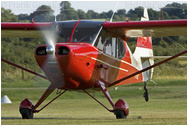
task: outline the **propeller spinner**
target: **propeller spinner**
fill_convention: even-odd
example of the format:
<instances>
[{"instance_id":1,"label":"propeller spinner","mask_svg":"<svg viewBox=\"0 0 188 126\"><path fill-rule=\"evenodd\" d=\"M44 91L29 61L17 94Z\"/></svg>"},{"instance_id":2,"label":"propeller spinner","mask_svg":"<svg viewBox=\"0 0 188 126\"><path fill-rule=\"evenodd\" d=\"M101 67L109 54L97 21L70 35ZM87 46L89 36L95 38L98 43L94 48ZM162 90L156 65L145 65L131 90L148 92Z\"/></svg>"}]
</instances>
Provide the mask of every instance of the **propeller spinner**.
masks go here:
<instances>
[{"instance_id":1,"label":"propeller spinner","mask_svg":"<svg viewBox=\"0 0 188 126\"><path fill-rule=\"evenodd\" d=\"M46 53L49 54L53 54L54 52L54 48L50 45L48 45L46 49Z\"/></svg>"}]
</instances>

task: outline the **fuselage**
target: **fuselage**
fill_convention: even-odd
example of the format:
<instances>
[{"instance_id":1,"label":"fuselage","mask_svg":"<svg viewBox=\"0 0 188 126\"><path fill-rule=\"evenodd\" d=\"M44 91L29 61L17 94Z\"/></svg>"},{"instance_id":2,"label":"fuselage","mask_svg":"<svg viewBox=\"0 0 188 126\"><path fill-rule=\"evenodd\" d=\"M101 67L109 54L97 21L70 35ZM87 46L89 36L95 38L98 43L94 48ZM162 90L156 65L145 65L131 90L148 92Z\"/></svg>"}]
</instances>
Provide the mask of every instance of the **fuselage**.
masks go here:
<instances>
[{"instance_id":1,"label":"fuselage","mask_svg":"<svg viewBox=\"0 0 188 126\"><path fill-rule=\"evenodd\" d=\"M75 90L92 88L93 89L97 89L96 81L100 81L104 83L111 83L126 76L138 71L140 69L135 65L136 61L133 56L125 41L121 38L117 38L114 34L109 33L105 31L102 26L103 21L72 21L68 22L55 22L51 27L51 36L55 42L57 42L54 46L54 50L51 54L46 51L48 45L43 45L37 48L35 52L35 57L37 62L49 80L56 88L63 89L75 89ZM142 74L140 74L118 84L118 85L142 82Z\"/></svg>"}]
</instances>

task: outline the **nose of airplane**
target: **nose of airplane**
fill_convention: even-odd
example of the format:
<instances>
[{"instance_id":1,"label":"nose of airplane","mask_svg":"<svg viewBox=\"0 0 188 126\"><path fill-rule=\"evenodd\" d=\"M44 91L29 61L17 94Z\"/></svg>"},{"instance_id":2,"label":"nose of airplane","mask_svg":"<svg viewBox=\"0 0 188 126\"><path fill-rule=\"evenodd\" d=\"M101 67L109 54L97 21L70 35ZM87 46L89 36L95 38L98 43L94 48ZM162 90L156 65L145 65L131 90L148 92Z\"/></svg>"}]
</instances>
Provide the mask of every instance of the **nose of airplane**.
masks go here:
<instances>
[{"instance_id":1,"label":"nose of airplane","mask_svg":"<svg viewBox=\"0 0 188 126\"><path fill-rule=\"evenodd\" d=\"M92 68L93 68L90 61L87 56L88 52L84 53L85 49L87 51L92 51L90 50L88 45L82 44L68 43L59 43L61 44L56 44L55 49L47 45L41 46L36 49L35 53L35 57L37 62L49 80L57 86L55 87L62 88L66 88L64 87L71 88L77 88L80 84L85 84L90 80L92 72Z\"/></svg>"},{"instance_id":2,"label":"nose of airplane","mask_svg":"<svg viewBox=\"0 0 188 126\"><path fill-rule=\"evenodd\" d=\"M70 79L75 81L79 83L79 84L88 82L89 81L91 77L91 73L89 69L90 67L90 63L86 59L87 56L82 54L84 53L84 51L83 46L85 45L73 44L69 44L63 45L59 44L59 46L57 43L56 48L57 49L56 56L57 60L62 72L64 73L64 78L70 80ZM77 56L78 54L79 56L79 57ZM82 55L84 56L81 56Z\"/></svg>"}]
</instances>

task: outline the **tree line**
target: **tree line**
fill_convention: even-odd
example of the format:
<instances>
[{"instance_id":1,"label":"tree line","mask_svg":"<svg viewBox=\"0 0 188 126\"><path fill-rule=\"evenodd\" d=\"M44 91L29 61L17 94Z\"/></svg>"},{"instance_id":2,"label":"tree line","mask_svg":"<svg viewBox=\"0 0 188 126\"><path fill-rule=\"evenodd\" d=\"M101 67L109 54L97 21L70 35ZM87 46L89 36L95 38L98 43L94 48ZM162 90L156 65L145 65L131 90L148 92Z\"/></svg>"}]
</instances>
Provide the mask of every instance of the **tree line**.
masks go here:
<instances>
[{"instance_id":1,"label":"tree line","mask_svg":"<svg viewBox=\"0 0 188 126\"><path fill-rule=\"evenodd\" d=\"M44 5L42 5L36 9L37 10L33 12L30 14L24 14L14 15L9 9L7 10L3 8L1 8L1 21L4 22L27 22L32 21L33 18L35 22L52 22L55 20L54 11L50 6ZM72 7L71 8L71 3L68 1L62 1L60 4L60 14L57 15L56 18L57 21L73 20L88 19L95 19L110 20L111 17L113 13L112 9L107 12L103 12L99 13L92 10L89 10L86 12L80 9L76 10ZM148 13L151 21L152 20L158 20L161 18L165 20L168 19L187 19L187 3L182 4L174 2L175 3L169 4L168 4L162 8L161 9L160 11L153 10L152 8L148 8ZM120 9L115 12L113 19L113 21L127 21L126 17L129 17L129 20L135 21L140 20L140 19L143 14L143 12L144 8L140 6L133 9L128 10L122 9Z\"/></svg>"}]
</instances>

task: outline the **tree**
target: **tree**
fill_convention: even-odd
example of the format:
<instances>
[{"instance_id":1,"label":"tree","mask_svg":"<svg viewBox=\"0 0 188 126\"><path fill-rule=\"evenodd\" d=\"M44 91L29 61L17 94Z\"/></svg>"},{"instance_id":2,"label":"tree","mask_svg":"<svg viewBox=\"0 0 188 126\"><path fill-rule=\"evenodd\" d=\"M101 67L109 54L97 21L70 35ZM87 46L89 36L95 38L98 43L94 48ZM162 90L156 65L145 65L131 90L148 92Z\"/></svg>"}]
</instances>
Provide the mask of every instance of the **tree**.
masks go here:
<instances>
[{"instance_id":1,"label":"tree","mask_svg":"<svg viewBox=\"0 0 188 126\"><path fill-rule=\"evenodd\" d=\"M58 17L60 20L64 20L65 16L66 18L66 20L78 20L79 18L77 13L74 9L74 8L71 7L71 3L67 1L62 1L60 4L60 15L58 15Z\"/></svg>"},{"instance_id":2,"label":"tree","mask_svg":"<svg viewBox=\"0 0 188 126\"><path fill-rule=\"evenodd\" d=\"M113 20L114 21L121 21L121 19L118 15L114 15Z\"/></svg>"},{"instance_id":3,"label":"tree","mask_svg":"<svg viewBox=\"0 0 188 126\"><path fill-rule=\"evenodd\" d=\"M126 10L124 9L119 9L116 14L119 16L121 22L122 21L126 21Z\"/></svg>"},{"instance_id":4,"label":"tree","mask_svg":"<svg viewBox=\"0 0 188 126\"><path fill-rule=\"evenodd\" d=\"M120 15L118 16L122 15L126 15L126 10L124 9L120 9L117 11L117 15Z\"/></svg>"},{"instance_id":5,"label":"tree","mask_svg":"<svg viewBox=\"0 0 188 126\"><path fill-rule=\"evenodd\" d=\"M93 11L94 10L88 10L87 13L87 17L90 19L95 19L99 18L99 14L98 13Z\"/></svg>"},{"instance_id":6,"label":"tree","mask_svg":"<svg viewBox=\"0 0 188 126\"><path fill-rule=\"evenodd\" d=\"M127 16L131 18L128 19L135 21L133 20L138 20L136 21L140 20L140 19L143 15L144 8L140 6L138 7L133 10L134 9L129 10Z\"/></svg>"},{"instance_id":7,"label":"tree","mask_svg":"<svg viewBox=\"0 0 188 126\"><path fill-rule=\"evenodd\" d=\"M64 12L69 10L70 9L74 9L72 8L71 7L71 3L68 1L62 1L60 4L60 13L66 13Z\"/></svg>"},{"instance_id":8,"label":"tree","mask_svg":"<svg viewBox=\"0 0 188 126\"><path fill-rule=\"evenodd\" d=\"M14 15L10 9L4 9L2 6L1 8L1 22L18 22L18 18Z\"/></svg>"},{"instance_id":9,"label":"tree","mask_svg":"<svg viewBox=\"0 0 188 126\"><path fill-rule=\"evenodd\" d=\"M106 14L107 19L108 18L112 18L111 17L113 13L112 9L111 11L110 9Z\"/></svg>"},{"instance_id":10,"label":"tree","mask_svg":"<svg viewBox=\"0 0 188 126\"><path fill-rule=\"evenodd\" d=\"M55 18L53 14L55 12L50 8L52 7L45 5L43 5L39 7L38 6L37 10L30 14L31 19L29 20L31 20L33 17L35 21L40 22L50 22L54 21Z\"/></svg>"},{"instance_id":11,"label":"tree","mask_svg":"<svg viewBox=\"0 0 188 126\"><path fill-rule=\"evenodd\" d=\"M177 17L182 19L186 19L187 17L187 4L183 3L185 4L181 4L179 3L174 2L171 4L167 4L163 9L164 12L167 12L171 19L177 19Z\"/></svg>"},{"instance_id":12,"label":"tree","mask_svg":"<svg viewBox=\"0 0 188 126\"><path fill-rule=\"evenodd\" d=\"M58 20L56 21L63 21L67 20L66 14L64 13L57 15L56 19Z\"/></svg>"},{"instance_id":13,"label":"tree","mask_svg":"<svg viewBox=\"0 0 188 126\"><path fill-rule=\"evenodd\" d=\"M103 12L99 14L99 18L102 19L106 18L110 18L111 17L107 17L106 12Z\"/></svg>"},{"instance_id":14,"label":"tree","mask_svg":"<svg viewBox=\"0 0 188 126\"><path fill-rule=\"evenodd\" d=\"M87 18L86 14L83 10L79 9L77 10L77 14L80 20L81 19L86 19Z\"/></svg>"},{"instance_id":15,"label":"tree","mask_svg":"<svg viewBox=\"0 0 188 126\"><path fill-rule=\"evenodd\" d=\"M34 19L35 22L53 22L55 20L55 16L51 14L47 13L45 13L43 14L37 15Z\"/></svg>"},{"instance_id":16,"label":"tree","mask_svg":"<svg viewBox=\"0 0 188 126\"><path fill-rule=\"evenodd\" d=\"M27 14L20 14L18 15L17 16L19 21L23 22L24 21L29 21L30 20L30 16Z\"/></svg>"},{"instance_id":17,"label":"tree","mask_svg":"<svg viewBox=\"0 0 188 126\"><path fill-rule=\"evenodd\" d=\"M149 20L159 20L160 14L160 12L158 11L156 11L150 8L151 9L148 9ZM164 16L164 13L163 14L163 20L164 18L165 17L166 19L167 16L168 15L166 12L165 14L167 14L167 15Z\"/></svg>"}]
</instances>

